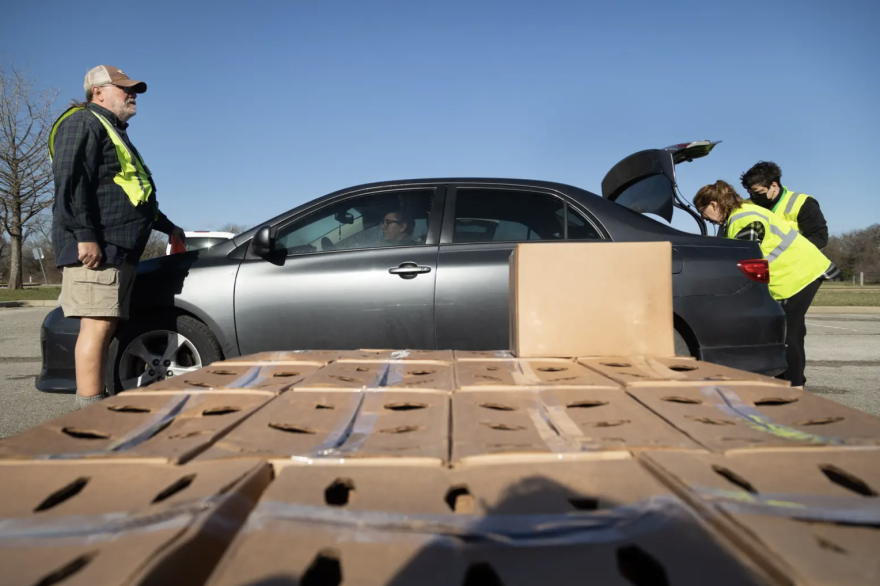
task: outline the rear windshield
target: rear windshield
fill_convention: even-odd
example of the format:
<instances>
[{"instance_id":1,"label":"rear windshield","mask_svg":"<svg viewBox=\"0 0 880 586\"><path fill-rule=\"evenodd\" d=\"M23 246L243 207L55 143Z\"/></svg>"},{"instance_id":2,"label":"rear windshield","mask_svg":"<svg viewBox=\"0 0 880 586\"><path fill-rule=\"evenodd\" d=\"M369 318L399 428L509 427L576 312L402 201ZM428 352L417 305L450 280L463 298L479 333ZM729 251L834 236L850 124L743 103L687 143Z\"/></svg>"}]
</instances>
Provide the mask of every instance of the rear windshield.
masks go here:
<instances>
[{"instance_id":1,"label":"rear windshield","mask_svg":"<svg viewBox=\"0 0 880 586\"><path fill-rule=\"evenodd\" d=\"M187 237L185 241L185 249L188 251L203 249L208 248L227 241L227 238L217 237Z\"/></svg>"}]
</instances>

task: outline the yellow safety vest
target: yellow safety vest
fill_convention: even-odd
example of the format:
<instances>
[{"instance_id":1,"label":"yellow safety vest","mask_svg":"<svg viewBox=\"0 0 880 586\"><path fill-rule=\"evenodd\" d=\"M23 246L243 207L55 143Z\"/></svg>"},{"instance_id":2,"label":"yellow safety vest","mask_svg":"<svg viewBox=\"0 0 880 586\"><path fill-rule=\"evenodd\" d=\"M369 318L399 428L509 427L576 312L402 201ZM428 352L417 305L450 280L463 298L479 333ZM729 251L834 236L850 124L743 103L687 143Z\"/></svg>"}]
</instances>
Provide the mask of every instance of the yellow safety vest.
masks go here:
<instances>
[{"instance_id":1,"label":"yellow safety vest","mask_svg":"<svg viewBox=\"0 0 880 586\"><path fill-rule=\"evenodd\" d=\"M782 195L773 207L773 213L782 218L792 227L800 233L797 217L800 210L806 201L813 196L796 192L792 192L783 186L784 193Z\"/></svg>"},{"instance_id":2,"label":"yellow safety vest","mask_svg":"<svg viewBox=\"0 0 880 586\"><path fill-rule=\"evenodd\" d=\"M109 121L98 113L83 107L71 107L54 124L49 137L48 143L50 160L55 157L54 141L57 130L61 122L74 113L81 110L86 110L95 115L105 128L115 148L120 165L121 170L113 179L115 183L121 187L135 207L148 202L153 189L149 170L139 155L132 152Z\"/></svg>"},{"instance_id":3,"label":"yellow safety vest","mask_svg":"<svg viewBox=\"0 0 880 586\"><path fill-rule=\"evenodd\" d=\"M773 298L779 300L792 297L818 278L830 267L831 261L814 245L790 226L780 217L760 206L746 202L740 207L732 211L728 220L726 236L731 239L744 228L753 222L759 222L764 226L765 236L760 244L763 256L769 262L770 274L769 290Z\"/></svg>"}]
</instances>

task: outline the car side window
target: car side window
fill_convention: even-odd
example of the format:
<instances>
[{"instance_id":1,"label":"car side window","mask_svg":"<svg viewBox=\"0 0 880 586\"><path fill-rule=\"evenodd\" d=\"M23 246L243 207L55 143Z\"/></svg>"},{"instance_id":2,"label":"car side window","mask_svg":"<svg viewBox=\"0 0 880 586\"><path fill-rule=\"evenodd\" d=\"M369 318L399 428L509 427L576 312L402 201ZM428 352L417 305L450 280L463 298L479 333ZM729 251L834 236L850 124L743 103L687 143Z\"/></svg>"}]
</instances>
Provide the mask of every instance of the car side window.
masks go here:
<instances>
[{"instance_id":1,"label":"car side window","mask_svg":"<svg viewBox=\"0 0 880 586\"><path fill-rule=\"evenodd\" d=\"M602 237L594 226L579 213L570 206L568 206L568 240L600 240Z\"/></svg>"},{"instance_id":2,"label":"car side window","mask_svg":"<svg viewBox=\"0 0 880 586\"><path fill-rule=\"evenodd\" d=\"M416 189L412 190L397 190L370 194L333 203L301 219L281 227L276 232L274 246L275 251L285 251L289 255L304 254L337 250L348 250L395 246L408 246L425 245L434 189Z\"/></svg>"},{"instance_id":3,"label":"car side window","mask_svg":"<svg viewBox=\"0 0 880 586\"><path fill-rule=\"evenodd\" d=\"M564 205L562 201L549 195L526 191L499 189L471 188L459 188L456 193L455 218L453 243L559 240L564 239Z\"/></svg>"}]
</instances>

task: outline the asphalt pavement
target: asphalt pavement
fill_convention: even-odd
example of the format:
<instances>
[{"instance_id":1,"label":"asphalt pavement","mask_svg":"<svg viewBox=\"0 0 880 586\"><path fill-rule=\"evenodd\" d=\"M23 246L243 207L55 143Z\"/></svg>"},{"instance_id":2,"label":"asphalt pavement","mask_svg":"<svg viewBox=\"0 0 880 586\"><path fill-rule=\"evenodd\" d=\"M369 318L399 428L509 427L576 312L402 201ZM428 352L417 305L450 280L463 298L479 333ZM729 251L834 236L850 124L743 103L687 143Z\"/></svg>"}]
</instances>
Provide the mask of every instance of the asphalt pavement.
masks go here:
<instances>
[{"instance_id":1,"label":"asphalt pavement","mask_svg":"<svg viewBox=\"0 0 880 586\"><path fill-rule=\"evenodd\" d=\"M857 409L880 416L880 314L808 314L807 360L807 390ZM50 307L0 309L0 438L13 434L74 409L73 395L41 393L34 388L34 380L40 369L39 328Z\"/></svg>"}]
</instances>

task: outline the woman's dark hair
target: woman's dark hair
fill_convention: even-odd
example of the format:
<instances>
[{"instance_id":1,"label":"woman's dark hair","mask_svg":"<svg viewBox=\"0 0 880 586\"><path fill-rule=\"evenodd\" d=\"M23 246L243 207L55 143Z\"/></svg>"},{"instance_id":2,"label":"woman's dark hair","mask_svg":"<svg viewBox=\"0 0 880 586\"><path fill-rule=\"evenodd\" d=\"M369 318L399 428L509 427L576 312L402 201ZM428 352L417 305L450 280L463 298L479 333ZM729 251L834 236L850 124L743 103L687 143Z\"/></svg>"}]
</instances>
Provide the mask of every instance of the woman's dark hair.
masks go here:
<instances>
[{"instance_id":1,"label":"woman's dark hair","mask_svg":"<svg viewBox=\"0 0 880 586\"><path fill-rule=\"evenodd\" d=\"M760 161L740 176L742 185L746 191L750 191L753 185L758 185L769 189L772 183L775 182L781 186L782 171L778 165L772 162Z\"/></svg>"},{"instance_id":2,"label":"woman's dark hair","mask_svg":"<svg viewBox=\"0 0 880 586\"><path fill-rule=\"evenodd\" d=\"M706 207L713 201L717 203L720 208L724 218L727 219L732 211L743 204L744 200L740 197L730 184L722 180L718 180L714 184L710 184L703 187L697 192L693 203L698 210L702 210Z\"/></svg>"}]
</instances>

